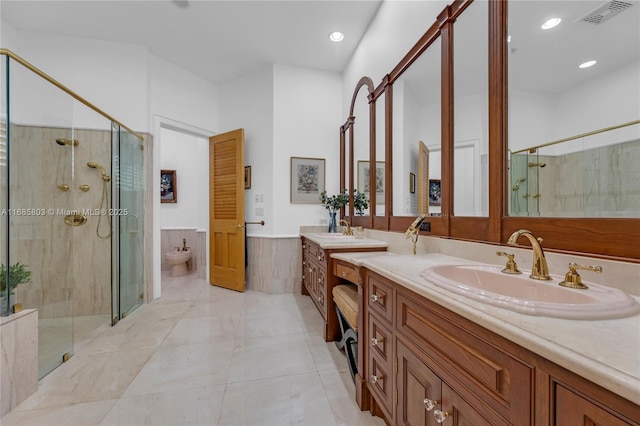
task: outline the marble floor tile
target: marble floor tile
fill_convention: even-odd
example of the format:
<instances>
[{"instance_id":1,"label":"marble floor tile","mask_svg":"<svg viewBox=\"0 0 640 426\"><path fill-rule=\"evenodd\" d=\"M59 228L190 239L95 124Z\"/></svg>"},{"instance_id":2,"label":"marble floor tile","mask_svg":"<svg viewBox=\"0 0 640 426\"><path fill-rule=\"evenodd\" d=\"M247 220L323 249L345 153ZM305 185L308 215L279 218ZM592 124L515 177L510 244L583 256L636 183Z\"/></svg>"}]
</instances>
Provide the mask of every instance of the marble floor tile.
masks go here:
<instances>
[{"instance_id":1,"label":"marble floor tile","mask_svg":"<svg viewBox=\"0 0 640 426\"><path fill-rule=\"evenodd\" d=\"M219 425L318 425L327 426L336 424L327 396L317 373L290 376L232 384L227 385L219 421Z\"/></svg>"},{"instance_id":2,"label":"marble floor tile","mask_svg":"<svg viewBox=\"0 0 640 426\"><path fill-rule=\"evenodd\" d=\"M184 390L177 392L173 391L133 396L126 396L119 399L104 419L99 425L120 425L124 426L159 425L173 426L180 425L216 425L220 413L220 409L225 391L225 385L220 385Z\"/></svg>"},{"instance_id":3,"label":"marble floor tile","mask_svg":"<svg viewBox=\"0 0 640 426\"><path fill-rule=\"evenodd\" d=\"M110 352L133 349L150 348L157 348L173 329L177 321L177 317L164 319L148 321L121 321L113 327L87 341L83 348L87 352Z\"/></svg>"},{"instance_id":4,"label":"marble floor tile","mask_svg":"<svg viewBox=\"0 0 640 426\"><path fill-rule=\"evenodd\" d=\"M236 341L228 379L228 383L240 382L268 378L314 372L316 371L314 362L304 334L255 338L250 338Z\"/></svg>"},{"instance_id":5,"label":"marble floor tile","mask_svg":"<svg viewBox=\"0 0 640 426\"><path fill-rule=\"evenodd\" d=\"M370 426L385 426L385 422L381 418L372 416L368 411L361 412L355 403L355 386L349 372L329 371L318 373L322 382L334 416L338 425L353 426Z\"/></svg>"},{"instance_id":6,"label":"marble floor tile","mask_svg":"<svg viewBox=\"0 0 640 426\"><path fill-rule=\"evenodd\" d=\"M124 394L124 396L161 392L177 391L226 383L234 347L234 341L217 342L188 345L178 345L164 344L153 356L133 381Z\"/></svg>"},{"instance_id":7,"label":"marble floor tile","mask_svg":"<svg viewBox=\"0 0 640 426\"><path fill-rule=\"evenodd\" d=\"M99 353L77 354L40 381L38 391L18 406L15 410L23 410L50 407L116 398L120 397L150 358L154 351L153 348L135 350Z\"/></svg>"},{"instance_id":8,"label":"marble floor tile","mask_svg":"<svg viewBox=\"0 0 640 426\"><path fill-rule=\"evenodd\" d=\"M320 372L325 371L336 371L347 372L349 371L347 358L344 352L338 349L334 342L325 342L322 335L310 334L306 334L307 341L316 366L316 370Z\"/></svg>"},{"instance_id":9,"label":"marble floor tile","mask_svg":"<svg viewBox=\"0 0 640 426\"><path fill-rule=\"evenodd\" d=\"M77 426L98 425L115 403L117 399L110 399L91 402L83 403L46 408L35 409L26 411L15 410L2 418L1 424L4 426L20 426L27 425L50 426Z\"/></svg>"},{"instance_id":10,"label":"marble floor tile","mask_svg":"<svg viewBox=\"0 0 640 426\"><path fill-rule=\"evenodd\" d=\"M178 321L172 331L166 338L167 343L174 345L185 345L211 342L216 341L220 342L229 341L234 341L239 319L234 316L224 316L226 317L212 318L204 317L184 318Z\"/></svg>"}]
</instances>

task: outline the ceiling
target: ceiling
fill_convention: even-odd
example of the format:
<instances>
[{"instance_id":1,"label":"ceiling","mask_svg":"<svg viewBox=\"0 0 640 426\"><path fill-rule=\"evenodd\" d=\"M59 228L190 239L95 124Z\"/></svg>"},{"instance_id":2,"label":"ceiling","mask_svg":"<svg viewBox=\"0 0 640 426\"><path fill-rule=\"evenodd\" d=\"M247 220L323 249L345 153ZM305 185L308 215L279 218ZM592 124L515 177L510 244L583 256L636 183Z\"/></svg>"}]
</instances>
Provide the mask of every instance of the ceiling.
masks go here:
<instances>
[{"instance_id":1,"label":"ceiling","mask_svg":"<svg viewBox=\"0 0 640 426\"><path fill-rule=\"evenodd\" d=\"M0 0L0 15L4 21L16 29L146 46L151 53L216 84L225 82L271 63L275 63L338 72L342 72L383 0L295 0L283 1L261 0L254 1L240 0L231 1L209 0L162 0L112 1L96 0L68 1L50 1ZM341 43L330 42L328 35L334 30L341 30L346 35Z\"/></svg>"}]
</instances>

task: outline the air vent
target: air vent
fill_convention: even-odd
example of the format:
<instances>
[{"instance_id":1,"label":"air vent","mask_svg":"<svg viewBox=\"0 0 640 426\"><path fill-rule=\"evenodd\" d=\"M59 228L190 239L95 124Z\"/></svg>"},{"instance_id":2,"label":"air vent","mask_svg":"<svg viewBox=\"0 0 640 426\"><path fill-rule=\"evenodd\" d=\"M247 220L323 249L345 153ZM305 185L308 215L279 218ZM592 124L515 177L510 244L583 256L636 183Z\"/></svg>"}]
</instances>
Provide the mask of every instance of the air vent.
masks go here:
<instances>
[{"instance_id":1,"label":"air vent","mask_svg":"<svg viewBox=\"0 0 640 426\"><path fill-rule=\"evenodd\" d=\"M613 0L606 3L589 12L585 15L573 22L583 22L593 24L600 24L612 18L632 6L632 3L617 0Z\"/></svg>"}]
</instances>

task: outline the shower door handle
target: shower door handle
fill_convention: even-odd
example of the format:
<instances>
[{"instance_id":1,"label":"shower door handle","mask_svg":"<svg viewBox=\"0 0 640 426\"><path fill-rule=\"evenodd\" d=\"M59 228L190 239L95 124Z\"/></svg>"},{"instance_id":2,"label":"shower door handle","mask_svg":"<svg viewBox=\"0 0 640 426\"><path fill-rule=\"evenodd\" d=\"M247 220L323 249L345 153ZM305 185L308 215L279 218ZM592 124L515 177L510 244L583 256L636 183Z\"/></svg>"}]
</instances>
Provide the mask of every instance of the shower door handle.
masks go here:
<instances>
[{"instance_id":1,"label":"shower door handle","mask_svg":"<svg viewBox=\"0 0 640 426\"><path fill-rule=\"evenodd\" d=\"M133 234L138 233L138 215L134 214L129 214L131 215L127 215L126 223L127 227L127 232ZM134 225L132 228L131 224L131 220L133 218Z\"/></svg>"}]
</instances>

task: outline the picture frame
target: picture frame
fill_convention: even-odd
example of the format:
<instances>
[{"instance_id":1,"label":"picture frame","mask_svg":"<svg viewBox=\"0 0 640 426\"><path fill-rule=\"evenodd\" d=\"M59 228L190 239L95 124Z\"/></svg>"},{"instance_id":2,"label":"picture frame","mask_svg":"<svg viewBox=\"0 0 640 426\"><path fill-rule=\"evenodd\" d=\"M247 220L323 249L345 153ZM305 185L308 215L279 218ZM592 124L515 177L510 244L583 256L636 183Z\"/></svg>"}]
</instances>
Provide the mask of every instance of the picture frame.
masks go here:
<instances>
[{"instance_id":1,"label":"picture frame","mask_svg":"<svg viewBox=\"0 0 640 426\"><path fill-rule=\"evenodd\" d=\"M414 173L410 172L409 175L409 192L412 194L416 193L415 192L416 176Z\"/></svg>"},{"instance_id":2,"label":"picture frame","mask_svg":"<svg viewBox=\"0 0 640 426\"><path fill-rule=\"evenodd\" d=\"M294 204L320 204L320 195L325 189L325 159L317 158L291 157L290 194L290 201Z\"/></svg>"},{"instance_id":3,"label":"picture frame","mask_svg":"<svg viewBox=\"0 0 640 426\"><path fill-rule=\"evenodd\" d=\"M244 188L246 189L250 189L251 187L251 166L245 166L244 169Z\"/></svg>"},{"instance_id":4,"label":"picture frame","mask_svg":"<svg viewBox=\"0 0 640 426\"><path fill-rule=\"evenodd\" d=\"M369 178L369 169L370 165L369 161L363 160L359 160L357 163L358 169L357 178L358 186L357 184L358 191L366 194L369 199L371 199L369 192L370 179ZM376 162L376 204L384 204L385 200L385 162Z\"/></svg>"},{"instance_id":5,"label":"picture frame","mask_svg":"<svg viewBox=\"0 0 640 426\"><path fill-rule=\"evenodd\" d=\"M161 195L160 197L161 203L177 203L177 181L176 170L161 170L161 174L160 178L161 182Z\"/></svg>"},{"instance_id":6,"label":"picture frame","mask_svg":"<svg viewBox=\"0 0 640 426\"><path fill-rule=\"evenodd\" d=\"M441 206L441 180L437 179L429 179L428 197L430 206Z\"/></svg>"}]
</instances>

